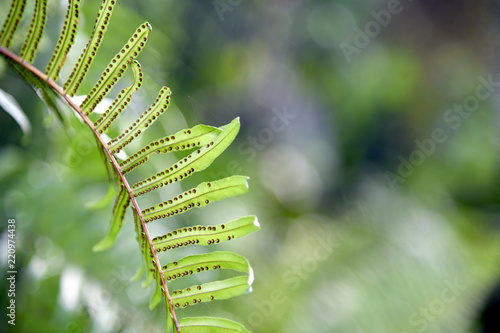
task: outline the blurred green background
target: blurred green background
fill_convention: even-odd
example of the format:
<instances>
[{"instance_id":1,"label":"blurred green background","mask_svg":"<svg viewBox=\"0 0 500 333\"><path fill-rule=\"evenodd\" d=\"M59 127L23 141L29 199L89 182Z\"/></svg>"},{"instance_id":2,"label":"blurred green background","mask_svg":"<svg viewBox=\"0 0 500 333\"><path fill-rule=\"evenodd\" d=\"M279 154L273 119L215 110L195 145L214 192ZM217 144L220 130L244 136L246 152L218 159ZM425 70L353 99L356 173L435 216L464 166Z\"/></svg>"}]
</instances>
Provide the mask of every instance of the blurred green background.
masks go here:
<instances>
[{"instance_id":1,"label":"blurred green background","mask_svg":"<svg viewBox=\"0 0 500 333\"><path fill-rule=\"evenodd\" d=\"M216 224L247 214L257 214L262 228L259 232L223 246L249 258L256 276L252 294L226 301L205 304L178 312L180 317L196 313L230 318L244 323L253 332L332 332L339 333L482 332L477 319L500 278L499 62L500 7L496 1L384 1L218 0L214 1L122 0L118 5L96 61L94 75L84 81L82 91L88 88L138 25L147 20L154 26L147 46L139 57L146 79L118 127L123 128L147 107L163 84L171 88L173 104L159 122L148 130L151 139L200 123L221 126L240 116L243 128L233 144L197 181L237 174L250 175L250 193L152 225L153 233L188 224ZM129 215L113 249L96 254L91 249L107 231L112 202L100 208L91 205L107 193L107 174L89 131L66 109L67 128L60 123L17 74L0 61L0 89L16 98L31 123L31 132L26 135L8 114L0 110L0 185L2 308L7 306L6 260L7 218L16 219L17 309L15 332L163 332L165 317L163 309L147 310L151 289L143 290L140 282L129 282L141 260ZM48 23L35 64L43 69L52 53L68 4L50 0ZM89 36L100 1L82 1L81 29L61 77L66 78ZM30 19L26 14L12 49L19 50ZM193 179L159 195L167 197L196 184ZM4 20L10 1L0 0L0 20ZM161 168L165 161L158 159L143 177ZM173 256L180 257L191 252L179 250ZM28 2L27 13L32 12L32 1Z\"/></svg>"}]
</instances>

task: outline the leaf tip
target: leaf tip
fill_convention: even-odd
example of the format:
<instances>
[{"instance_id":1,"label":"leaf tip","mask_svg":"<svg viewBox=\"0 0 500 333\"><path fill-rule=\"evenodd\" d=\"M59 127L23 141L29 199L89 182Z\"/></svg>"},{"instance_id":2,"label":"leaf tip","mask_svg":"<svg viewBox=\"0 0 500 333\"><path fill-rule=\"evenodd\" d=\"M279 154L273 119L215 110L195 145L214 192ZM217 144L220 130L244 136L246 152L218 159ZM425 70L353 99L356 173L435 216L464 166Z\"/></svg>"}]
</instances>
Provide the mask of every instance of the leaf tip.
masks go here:
<instances>
[{"instance_id":1,"label":"leaf tip","mask_svg":"<svg viewBox=\"0 0 500 333\"><path fill-rule=\"evenodd\" d=\"M151 299L151 300L149 304L149 309L150 311L154 309L159 304L161 300L161 298L157 299L159 298L155 298Z\"/></svg>"},{"instance_id":2,"label":"leaf tip","mask_svg":"<svg viewBox=\"0 0 500 333\"><path fill-rule=\"evenodd\" d=\"M93 246L92 250L94 251L92 252L98 252L103 251L109 248L113 243L114 242L110 241L108 237L106 237L97 244Z\"/></svg>"},{"instance_id":3,"label":"leaf tip","mask_svg":"<svg viewBox=\"0 0 500 333\"><path fill-rule=\"evenodd\" d=\"M254 215L254 220L253 225L259 229L260 229L260 224L257 217L255 216Z\"/></svg>"},{"instance_id":4,"label":"leaf tip","mask_svg":"<svg viewBox=\"0 0 500 333\"><path fill-rule=\"evenodd\" d=\"M236 125L235 126L238 130L238 132L241 126L240 118L239 116L234 119L233 120L231 123L232 124Z\"/></svg>"},{"instance_id":5,"label":"leaf tip","mask_svg":"<svg viewBox=\"0 0 500 333\"><path fill-rule=\"evenodd\" d=\"M138 269L136 273L135 273L133 277L131 277L130 281L133 282L138 280L144 273L144 267L142 264Z\"/></svg>"},{"instance_id":6,"label":"leaf tip","mask_svg":"<svg viewBox=\"0 0 500 333\"><path fill-rule=\"evenodd\" d=\"M254 273L252 268L250 267L249 266L248 279L248 288L245 293L248 294L252 292L252 286L254 279Z\"/></svg>"}]
</instances>

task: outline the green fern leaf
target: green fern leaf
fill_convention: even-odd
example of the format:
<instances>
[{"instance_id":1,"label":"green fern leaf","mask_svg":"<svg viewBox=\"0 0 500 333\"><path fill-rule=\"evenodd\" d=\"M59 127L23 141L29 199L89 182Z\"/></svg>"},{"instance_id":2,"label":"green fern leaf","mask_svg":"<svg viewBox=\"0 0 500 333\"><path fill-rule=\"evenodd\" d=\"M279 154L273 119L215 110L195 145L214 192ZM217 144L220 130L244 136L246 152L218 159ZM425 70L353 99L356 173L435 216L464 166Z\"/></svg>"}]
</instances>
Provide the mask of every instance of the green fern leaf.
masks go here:
<instances>
[{"instance_id":1,"label":"green fern leaf","mask_svg":"<svg viewBox=\"0 0 500 333\"><path fill-rule=\"evenodd\" d=\"M251 285L253 281L253 272L248 276L239 276L227 279L205 283L201 285L193 286L180 290L172 291L172 302L176 308L182 307L183 308L191 305L195 305L201 303L210 302L214 300L223 300L242 295L246 293L251 289Z\"/></svg>"},{"instance_id":2,"label":"green fern leaf","mask_svg":"<svg viewBox=\"0 0 500 333\"><path fill-rule=\"evenodd\" d=\"M162 298L162 290L160 276L156 269L155 268L156 276L156 287L155 291L151 296L149 305L149 309L152 310L161 302Z\"/></svg>"},{"instance_id":3,"label":"green fern leaf","mask_svg":"<svg viewBox=\"0 0 500 333\"><path fill-rule=\"evenodd\" d=\"M153 281L153 275L151 266L152 255L149 246L148 242L146 239L145 234L142 228L139 214L133 209L134 220L136 229L137 238L143 257L143 264L141 269L140 267L133 279L139 279L145 271L146 277L142 284L143 288L147 286Z\"/></svg>"},{"instance_id":4,"label":"green fern leaf","mask_svg":"<svg viewBox=\"0 0 500 333\"><path fill-rule=\"evenodd\" d=\"M120 164L123 173L127 173L131 171L136 167L148 160L150 155L154 153L166 153L174 151L179 151L201 147L215 140L217 136L221 133L221 129L215 127L203 125L197 125L197 126L187 129L182 130L172 135L167 136L159 140L154 141L142 148Z\"/></svg>"},{"instance_id":5,"label":"green fern leaf","mask_svg":"<svg viewBox=\"0 0 500 333\"><path fill-rule=\"evenodd\" d=\"M83 113L89 115L102 100L110 92L112 88L121 77L129 65L138 55L147 42L147 37L152 28L147 21L139 27L129 40L110 62L105 70L97 82L81 104L80 107Z\"/></svg>"},{"instance_id":6,"label":"green fern leaf","mask_svg":"<svg viewBox=\"0 0 500 333\"><path fill-rule=\"evenodd\" d=\"M87 204L86 205L87 208L92 209L101 209L107 207L112 201L115 197L116 193L115 187L112 182L108 184L108 189L106 193L103 197Z\"/></svg>"},{"instance_id":7,"label":"green fern leaf","mask_svg":"<svg viewBox=\"0 0 500 333\"><path fill-rule=\"evenodd\" d=\"M125 187L121 185L121 188L115 203L113 210L113 216L109 230L106 236L97 244L93 248L94 251L101 251L106 249L110 247L114 242L120 230L125 216L125 212L131 201L127 191Z\"/></svg>"},{"instance_id":8,"label":"green fern leaf","mask_svg":"<svg viewBox=\"0 0 500 333\"><path fill-rule=\"evenodd\" d=\"M20 52L20 57L26 61L32 63L36 55L39 43L40 42L45 25L46 19L46 14L47 0L36 0L35 4L35 8L33 16L27 36Z\"/></svg>"},{"instance_id":9,"label":"green fern leaf","mask_svg":"<svg viewBox=\"0 0 500 333\"><path fill-rule=\"evenodd\" d=\"M166 333L170 333L173 328L174 324L173 318L171 317L170 316L170 309L168 305L169 304L165 304L166 312L166 317L167 319L166 323L166 327L165 331ZM180 328L179 328L178 332L180 332Z\"/></svg>"},{"instance_id":10,"label":"green fern leaf","mask_svg":"<svg viewBox=\"0 0 500 333\"><path fill-rule=\"evenodd\" d=\"M55 81L59 76L60 71L65 63L66 57L74 43L77 29L78 29L80 0L69 0L69 3L66 17L58 40L55 49L47 66L45 72L50 80Z\"/></svg>"},{"instance_id":11,"label":"green fern leaf","mask_svg":"<svg viewBox=\"0 0 500 333\"><path fill-rule=\"evenodd\" d=\"M111 140L107 145L112 153L117 153L132 141L136 137L149 127L168 107L170 102L170 96L171 90L167 87L163 87L160 91L158 96L153 104L126 130L116 138Z\"/></svg>"},{"instance_id":12,"label":"green fern leaf","mask_svg":"<svg viewBox=\"0 0 500 333\"><path fill-rule=\"evenodd\" d=\"M162 267L165 278L168 281L175 279L210 270L225 269L230 269L247 273L251 270L247 259L233 252L227 251L217 251L209 253L189 256L183 258L177 261L172 262Z\"/></svg>"},{"instance_id":13,"label":"green fern leaf","mask_svg":"<svg viewBox=\"0 0 500 333\"><path fill-rule=\"evenodd\" d=\"M150 309L155 308L164 298L167 315L167 330L175 326L175 332L180 333L180 328L174 308L238 296L250 290L253 278L252 269L245 258L232 252L224 251L188 256L162 266L157 253L184 246L195 245L208 246L245 236L259 229L259 224L255 216L249 216L214 226L187 226L152 239L145 223L182 213L195 207L203 207L215 201L247 193L247 176L234 176L210 182L205 182L170 199L141 211L135 197L180 180L205 169L231 144L240 129L239 118L234 119L230 124L218 128L204 125L195 126L151 142L119 164L115 156L137 136L145 137L144 132L169 107L171 90L163 86L154 102L129 128L106 144L102 136L129 104L133 94L142 84L143 78L140 64L135 60L147 41L151 26L146 22L139 27L131 38L109 64L79 107L71 97L76 93L85 77L97 53L110 20L116 0L103 0L90 38L62 89L56 82L70 49L74 43L79 21L80 0L69 0L66 18L53 53L44 73L31 64L35 58L46 21L47 0L36 0L33 18L19 56L7 49L18 27L25 8L26 0L13 0L7 17L0 32L0 52L21 76L34 87L39 96L53 109L64 123L64 117L58 107L56 96L67 102L94 134L98 149L106 164L111 186L103 202L113 197L115 185L120 189L114 205L111 222L107 234L93 249L97 251L110 247L114 242L121 228L127 208L132 205L136 234L143 260L136 277L146 274L143 286L148 286L154 279L156 288L150 299ZM176 151L188 151L186 156L170 167L130 187L129 181L125 175L146 162L153 153L167 153ZM166 281L205 271L218 269L230 269L246 274L224 280L214 281L169 293ZM242 325L220 318L200 317L181 320L183 332L248 332ZM134 73L134 82L118 94L113 103L95 123L88 117L100 102L107 96L130 64Z\"/></svg>"},{"instance_id":14,"label":"green fern leaf","mask_svg":"<svg viewBox=\"0 0 500 333\"><path fill-rule=\"evenodd\" d=\"M210 317L196 317L194 318L184 318L180 320L179 325L181 329L182 333L250 333L243 325L227 319L222 318Z\"/></svg>"},{"instance_id":15,"label":"green fern leaf","mask_svg":"<svg viewBox=\"0 0 500 333\"><path fill-rule=\"evenodd\" d=\"M57 104L57 100L60 96L43 80L37 76L20 64L9 59L8 62L25 80L26 82L30 84L37 94L44 102L54 113L65 127L69 127L63 114Z\"/></svg>"},{"instance_id":16,"label":"green fern leaf","mask_svg":"<svg viewBox=\"0 0 500 333\"><path fill-rule=\"evenodd\" d=\"M130 280L131 281L135 281L139 280L144 273L144 265L140 265L136 271L136 272Z\"/></svg>"},{"instance_id":17,"label":"green fern leaf","mask_svg":"<svg viewBox=\"0 0 500 333\"><path fill-rule=\"evenodd\" d=\"M151 265L154 261L154 260L147 242L145 242L144 249L145 247L144 260L146 275L146 277L142 284L143 288L147 287L152 282L154 278L154 274L153 273L155 270L154 266Z\"/></svg>"},{"instance_id":18,"label":"green fern leaf","mask_svg":"<svg viewBox=\"0 0 500 333\"><path fill-rule=\"evenodd\" d=\"M8 48L13 40L14 34L18 27L23 15L26 3L26 0L13 0L8 13L1 30L0 31L0 45L6 48Z\"/></svg>"},{"instance_id":19,"label":"green fern leaf","mask_svg":"<svg viewBox=\"0 0 500 333\"><path fill-rule=\"evenodd\" d=\"M233 176L212 182L205 182L200 184L195 188L189 190L171 199L164 202L148 208L142 211L143 216L146 223L154 220L180 214L194 207L202 207L207 205L211 202L243 194L248 191L247 176Z\"/></svg>"},{"instance_id":20,"label":"green fern leaf","mask_svg":"<svg viewBox=\"0 0 500 333\"><path fill-rule=\"evenodd\" d=\"M131 100L131 97L134 92L139 89L142 84L143 76L140 64L134 59L130 64L134 74L134 83L130 86L120 91L120 92L113 102L100 118L94 123L94 125L100 134L106 132L109 127L122 111L127 107Z\"/></svg>"},{"instance_id":21,"label":"green fern leaf","mask_svg":"<svg viewBox=\"0 0 500 333\"><path fill-rule=\"evenodd\" d=\"M231 144L240 129L239 118L235 118L230 124L225 127L216 140L212 141L183 159L179 161L168 169L158 173L151 177L137 183L132 188L134 196L138 196L169 184L183 179L188 177L195 172L201 171L205 169Z\"/></svg>"},{"instance_id":22,"label":"green fern leaf","mask_svg":"<svg viewBox=\"0 0 500 333\"><path fill-rule=\"evenodd\" d=\"M112 12L117 1L115 0L104 0L97 15L96 22L90 38L79 58L64 86L64 89L69 96L73 96L76 92L87 72L96 55L111 18Z\"/></svg>"},{"instance_id":23,"label":"green fern leaf","mask_svg":"<svg viewBox=\"0 0 500 333\"><path fill-rule=\"evenodd\" d=\"M156 252L162 252L183 246L196 245L206 246L216 244L245 236L260 229L259 222L255 216L247 216L232 221L214 226L196 226L180 228L161 236L155 237L153 240L153 244Z\"/></svg>"}]
</instances>

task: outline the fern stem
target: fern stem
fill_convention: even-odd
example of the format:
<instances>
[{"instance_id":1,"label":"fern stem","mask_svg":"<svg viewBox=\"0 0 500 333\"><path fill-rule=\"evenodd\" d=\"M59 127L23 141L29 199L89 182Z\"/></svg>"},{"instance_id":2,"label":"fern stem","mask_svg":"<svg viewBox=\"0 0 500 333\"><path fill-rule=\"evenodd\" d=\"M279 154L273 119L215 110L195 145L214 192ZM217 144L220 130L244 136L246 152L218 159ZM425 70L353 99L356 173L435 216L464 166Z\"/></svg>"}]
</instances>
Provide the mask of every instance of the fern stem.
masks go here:
<instances>
[{"instance_id":1,"label":"fern stem","mask_svg":"<svg viewBox=\"0 0 500 333\"><path fill-rule=\"evenodd\" d=\"M7 58L18 63L35 75L48 83L50 87L66 100L69 106L77 112L82 119L92 131L106 152L113 166L118 173L131 199L132 204L140 219L141 225L148 243L155 262L156 267L160 275L161 281L170 311L171 316L175 326L177 333L180 333L180 328L175 313L170 294L168 290L164 276L163 270L153 245L152 239L146 226L144 220L141 210L134 196L131 188L115 157L111 152L103 138L99 135L98 131L91 120L84 114L78 105L74 103L70 96L64 91L64 89L55 82L47 75L31 64L27 62L14 53L10 51L2 46L0 46L0 54L4 55Z\"/></svg>"}]
</instances>

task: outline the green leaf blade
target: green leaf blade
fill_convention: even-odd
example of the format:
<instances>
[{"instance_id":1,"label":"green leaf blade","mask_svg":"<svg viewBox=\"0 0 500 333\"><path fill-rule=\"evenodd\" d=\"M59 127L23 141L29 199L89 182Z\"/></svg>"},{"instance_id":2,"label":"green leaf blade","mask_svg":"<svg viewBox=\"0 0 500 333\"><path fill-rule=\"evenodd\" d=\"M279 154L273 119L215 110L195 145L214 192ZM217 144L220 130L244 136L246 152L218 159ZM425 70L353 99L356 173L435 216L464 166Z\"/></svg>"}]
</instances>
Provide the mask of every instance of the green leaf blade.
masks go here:
<instances>
[{"instance_id":1,"label":"green leaf blade","mask_svg":"<svg viewBox=\"0 0 500 333\"><path fill-rule=\"evenodd\" d=\"M239 195L248 192L247 176L233 176L210 182L205 182L200 184L195 188L189 190L173 198L156 205L148 208L142 211L144 222L150 222L154 220L180 214L195 207L202 207L207 205L212 202Z\"/></svg>"},{"instance_id":2,"label":"green leaf blade","mask_svg":"<svg viewBox=\"0 0 500 333\"><path fill-rule=\"evenodd\" d=\"M64 85L64 89L69 96L73 96L79 87L96 55L108 26L116 1L117 0L104 0L97 15L96 22L90 38L73 69L69 77Z\"/></svg>"},{"instance_id":3,"label":"green leaf blade","mask_svg":"<svg viewBox=\"0 0 500 333\"><path fill-rule=\"evenodd\" d=\"M11 60L7 60L8 63L23 77L25 81L29 83L38 95L42 101L46 104L48 108L52 110L57 117L66 127L70 127L66 122L66 120L62 111L58 106L57 101L60 97L49 85L48 83L30 71L24 66L17 62Z\"/></svg>"},{"instance_id":4,"label":"green leaf blade","mask_svg":"<svg viewBox=\"0 0 500 333\"><path fill-rule=\"evenodd\" d=\"M116 193L115 187L111 181L108 185L108 189L105 195L101 198L87 204L86 205L87 208L92 209L100 209L104 208L110 204L111 202L115 197Z\"/></svg>"},{"instance_id":5,"label":"green leaf blade","mask_svg":"<svg viewBox=\"0 0 500 333\"><path fill-rule=\"evenodd\" d=\"M137 235L137 239L144 259L143 263L142 268L139 268L133 279L139 279L145 271L146 277L142 284L144 288L148 286L154 279L153 272L156 270L151 265L153 260L153 256L141 224L140 217L134 207L133 209L133 213L135 228Z\"/></svg>"},{"instance_id":6,"label":"green leaf blade","mask_svg":"<svg viewBox=\"0 0 500 333\"><path fill-rule=\"evenodd\" d=\"M112 246L121 228L125 215L126 210L130 203L130 197L125 187L121 185L121 188L113 209L113 216L109 230L106 236L97 244L93 248L94 252L101 251L107 249Z\"/></svg>"},{"instance_id":7,"label":"green leaf blade","mask_svg":"<svg viewBox=\"0 0 500 333\"><path fill-rule=\"evenodd\" d=\"M149 178L135 184L132 188L134 196L138 196L164 186L188 177L194 173L204 170L230 145L236 136L240 127L239 118L235 118L231 123L226 126L219 135L216 140L212 141L183 159L179 161L168 169L162 171Z\"/></svg>"},{"instance_id":8,"label":"green leaf blade","mask_svg":"<svg viewBox=\"0 0 500 333\"><path fill-rule=\"evenodd\" d=\"M1 30L0 31L0 45L6 48L9 47L13 39L15 33L21 21L24 11L26 4L26 0L13 0L8 13Z\"/></svg>"},{"instance_id":9,"label":"green leaf blade","mask_svg":"<svg viewBox=\"0 0 500 333\"><path fill-rule=\"evenodd\" d=\"M95 125L100 134L105 133L109 127L116 119L121 112L123 112L130 102L131 100L132 94L140 88L142 84L143 78L142 70L140 64L134 59L130 64L134 74L134 81L132 85L124 89L123 88L113 102L100 118L93 124Z\"/></svg>"},{"instance_id":10,"label":"green leaf blade","mask_svg":"<svg viewBox=\"0 0 500 333\"><path fill-rule=\"evenodd\" d=\"M78 29L80 0L69 0L68 8L66 17L54 51L45 70L45 72L50 79L54 81L58 78L61 70L65 62L67 55L75 41L76 32Z\"/></svg>"},{"instance_id":11,"label":"green leaf blade","mask_svg":"<svg viewBox=\"0 0 500 333\"><path fill-rule=\"evenodd\" d=\"M170 103L170 96L171 92L168 87L163 87L160 91L156 99L153 103L132 125L116 138L113 139L107 144L112 153L118 153L135 138L148 128L153 123L157 120L160 115L166 111Z\"/></svg>"},{"instance_id":12,"label":"green leaf blade","mask_svg":"<svg viewBox=\"0 0 500 333\"><path fill-rule=\"evenodd\" d=\"M156 252L162 252L175 249L179 247L192 245L207 246L224 242L243 237L260 229L260 226L256 216L247 216L214 226L200 226L186 227L178 229L161 236L156 237L152 240Z\"/></svg>"},{"instance_id":13,"label":"green leaf blade","mask_svg":"<svg viewBox=\"0 0 500 333\"><path fill-rule=\"evenodd\" d=\"M157 269L155 269L156 275L155 273L156 285L155 291L151 296L149 305L149 309L152 310L161 302L162 298L162 292L161 279Z\"/></svg>"},{"instance_id":14,"label":"green leaf blade","mask_svg":"<svg viewBox=\"0 0 500 333\"><path fill-rule=\"evenodd\" d=\"M230 269L242 272L249 273L250 269L248 261L242 256L230 251L218 251L214 252L188 256L176 261L170 263L162 267L165 279L168 281L205 271L221 269Z\"/></svg>"},{"instance_id":15,"label":"green leaf blade","mask_svg":"<svg viewBox=\"0 0 500 333\"><path fill-rule=\"evenodd\" d=\"M167 136L159 140L153 141L132 155L120 164L122 168L122 172L127 173L131 171L148 160L150 155L154 153L166 153L176 151L181 151L193 148L197 148L205 145L216 139L216 137L222 132L219 128L203 125L198 125L191 128L182 130L172 135Z\"/></svg>"},{"instance_id":16,"label":"green leaf blade","mask_svg":"<svg viewBox=\"0 0 500 333\"><path fill-rule=\"evenodd\" d=\"M138 28L129 40L110 62L107 67L103 72L97 82L83 101L80 106L81 110L88 116L102 100L111 90L116 83L120 79L130 63L136 58L147 42L147 37L152 28L148 22L145 22Z\"/></svg>"},{"instance_id":17,"label":"green leaf blade","mask_svg":"<svg viewBox=\"0 0 500 333\"><path fill-rule=\"evenodd\" d=\"M238 323L224 318L210 317L190 317L186 318L182 318L179 322L179 325L182 333L251 333L244 326Z\"/></svg>"},{"instance_id":18,"label":"green leaf blade","mask_svg":"<svg viewBox=\"0 0 500 333\"><path fill-rule=\"evenodd\" d=\"M172 302L176 308L184 308L191 305L197 305L195 304L210 302L216 300L223 300L242 295L248 292L252 288L250 288L253 281L253 275L251 274L247 276L245 275L217 281L209 282L197 286L193 286L180 290L173 291L171 294Z\"/></svg>"},{"instance_id":19,"label":"green leaf blade","mask_svg":"<svg viewBox=\"0 0 500 333\"><path fill-rule=\"evenodd\" d=\"M47 4L47 0L36 0L35 4L35 8L32 20L30 25L29 30L24 43L20 52L20 57L29 63L33 62L35 58L39 43L40 42L45 25L46 19Z\"/></svg>"}]
</instances>

